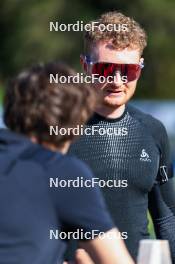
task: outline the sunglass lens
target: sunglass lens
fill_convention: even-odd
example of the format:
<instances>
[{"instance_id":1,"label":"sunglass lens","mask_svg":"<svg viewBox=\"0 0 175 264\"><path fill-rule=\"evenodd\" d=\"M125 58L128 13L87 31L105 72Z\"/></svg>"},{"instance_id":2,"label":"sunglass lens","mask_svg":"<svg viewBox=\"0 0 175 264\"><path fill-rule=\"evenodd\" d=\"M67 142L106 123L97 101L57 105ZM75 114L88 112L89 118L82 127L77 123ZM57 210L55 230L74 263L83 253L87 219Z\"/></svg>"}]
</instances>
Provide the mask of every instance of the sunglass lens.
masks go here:
<instances>
[{"instance_id":1,"label":"sunglass lens","mask_svg":"<svg viewBox=\"0 0 175 264\"><path fill-rule=\"evenodd\" d=\"M130 82L135 80L139 78L140 76L141 70L140 65L134 64L127 64L126 69L127 75L126 73L127 79L127 81Z\"/></svg>"},{"instance_id":2,"label":"sunglass lens","mask_svg":"<svg viewBox=\"0 0 175 264\"><path fill-rule=\"evenodd\" d=\"M120 72L121 76L126 76L127 78L127 82L130 82L135 80L139 78L141 72L141 68L140 65L134 64L124 64L106 63L96 63L93 65L92 72L94 74L98 74L99 76L103 76L106 78L109 76L114 76L118 70Z\"/></svg>"}]
</instances>

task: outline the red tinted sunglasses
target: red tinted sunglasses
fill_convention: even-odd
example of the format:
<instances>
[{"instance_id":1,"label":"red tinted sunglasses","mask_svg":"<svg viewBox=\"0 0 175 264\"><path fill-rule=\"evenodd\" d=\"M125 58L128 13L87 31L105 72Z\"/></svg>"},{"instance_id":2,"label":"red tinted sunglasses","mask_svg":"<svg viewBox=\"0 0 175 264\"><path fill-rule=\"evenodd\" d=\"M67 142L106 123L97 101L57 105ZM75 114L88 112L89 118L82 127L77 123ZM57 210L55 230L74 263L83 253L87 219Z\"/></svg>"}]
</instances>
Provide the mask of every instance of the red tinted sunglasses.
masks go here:
<instances>
[{"instance_id":1,"label":"red tinted sunglasses","mask_svg":"<svg viewBox=\"0 0 175 264\"><path fill-rule=\"evenodd\" d=\"M89 60L88 61L88 56L85 56L86 63L92 66L91 70L92 74L96 74L100 76L98 77L102 76L106 78L109 76L115 76L117 71L118 72L119 72L121 76L126 76L127 80L127 82L130 82L136 80L140 77L141 71L141 70L144 66L144 64L143 63L137 64L118 64L114 63L100 62L94 63Z\"/></svg>"}]
</instances>

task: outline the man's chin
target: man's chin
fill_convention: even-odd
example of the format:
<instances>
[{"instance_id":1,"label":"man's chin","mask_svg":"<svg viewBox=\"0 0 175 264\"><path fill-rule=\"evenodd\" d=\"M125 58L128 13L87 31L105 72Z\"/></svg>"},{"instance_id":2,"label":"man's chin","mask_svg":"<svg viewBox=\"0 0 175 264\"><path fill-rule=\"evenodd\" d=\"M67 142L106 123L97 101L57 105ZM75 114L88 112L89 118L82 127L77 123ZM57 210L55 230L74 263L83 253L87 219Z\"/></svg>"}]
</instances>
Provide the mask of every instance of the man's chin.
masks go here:
<instances>
[{"instance_id":1,"label":"man's chin","mask_svg":"<svg viewBox=\"0 0 175 264\"><path fill-rule=\"evenodd\" d=\"M127 103L127 100L126 99L118 100L119 99L104 98L103 100L103 104L109 107L114 108L121 106Z\"/></svg>"}]
</instances>

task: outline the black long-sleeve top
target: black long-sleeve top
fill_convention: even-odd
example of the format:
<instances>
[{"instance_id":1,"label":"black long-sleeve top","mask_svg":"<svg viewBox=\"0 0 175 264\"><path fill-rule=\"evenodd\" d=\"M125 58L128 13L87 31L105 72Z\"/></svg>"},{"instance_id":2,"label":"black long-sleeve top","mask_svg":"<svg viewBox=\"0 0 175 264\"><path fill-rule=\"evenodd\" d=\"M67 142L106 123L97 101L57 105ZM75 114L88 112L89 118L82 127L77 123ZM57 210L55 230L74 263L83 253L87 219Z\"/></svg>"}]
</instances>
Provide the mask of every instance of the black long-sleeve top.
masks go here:
<instances>
[{"instance_id":1,"label":"black long-sleeve top","mask_svg":"<svg viewBox=\"0 0 175 264\"><path fill-rule=\"evenodd\" d=\"M157 239L161 239L168 240L169 242L173 264L175 264L175 198L174 183L172 179L169 179L169 180L163 187L156 183L149 194L149 210L152 217L155 231Z\"/></svg>"},{"instance_id":2,"label":"black long-sleeve top","mask_svg":"<svg viewBox=\"0 0 175 264\"><path fill-rule=\"evenodd\" d=\"M70 153L77 156L88 164L91 168L96 178L106 181L116 181L116 186L112 188L105 186L101 188L109 210L117 227L122 232L127 232L127 238L125 241L128 249L132 256L136 259L138 252L138 246L141 239L149 238L148 227L148 220L147 216L150 191L154 192L153 187L157 181L161 189L163 201L166 201L167 208L170 207L173 213L175 202L175 196L172 189L172 180L168 181L172 176L169 154L169 147L167 133L162 123L158 120L149 115L142 112L133 107L128 105L120 118L111 119L95 114L87 125L87 128L91 129L91 133L82 135L78 141L71 147ZM152 203L151 212L156 229L158 229L162 239L167 239L171 242L172 255L175 247L172 237L168 237L170 228L174 223L170 224L170 218L165 218L163 222L157 222L157 214L154 213L154 209L158 206L153 198ZM166 226L167 232L162 231ZM107 131L113 133L114 134L104 133ZM166 215L168 211L165 211L165 217Z\"/></svg>"}]
</instances>

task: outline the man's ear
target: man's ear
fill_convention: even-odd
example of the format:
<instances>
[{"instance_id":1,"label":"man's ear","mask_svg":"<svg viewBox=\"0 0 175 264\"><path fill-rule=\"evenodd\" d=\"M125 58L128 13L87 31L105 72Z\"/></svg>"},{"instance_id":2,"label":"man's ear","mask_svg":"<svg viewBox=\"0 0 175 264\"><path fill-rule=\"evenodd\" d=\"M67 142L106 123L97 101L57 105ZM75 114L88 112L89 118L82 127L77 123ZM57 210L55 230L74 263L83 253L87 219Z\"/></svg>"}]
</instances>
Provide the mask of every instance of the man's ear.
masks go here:
<instances>
[{"instance_id":1,"label":"man's ear","mask_svg":"<svg viewBox=\"0 0 175 264\"><path fill-rule=\"evenodd\" d=\"M83 55L80 55L80 63L84 71L87 72L87 64Z\"/></svg>"},{"instance_id":2,"label":"man's ear","mask_svg":"<svg viewBox=\"0 0 175 264\"><path fill-rule=\"evenodd\" d=\"M140 62L139 62L141 66L142 69L144 66L144 58L142 56L140 59Z\"/></svg>"}]
</instances>

